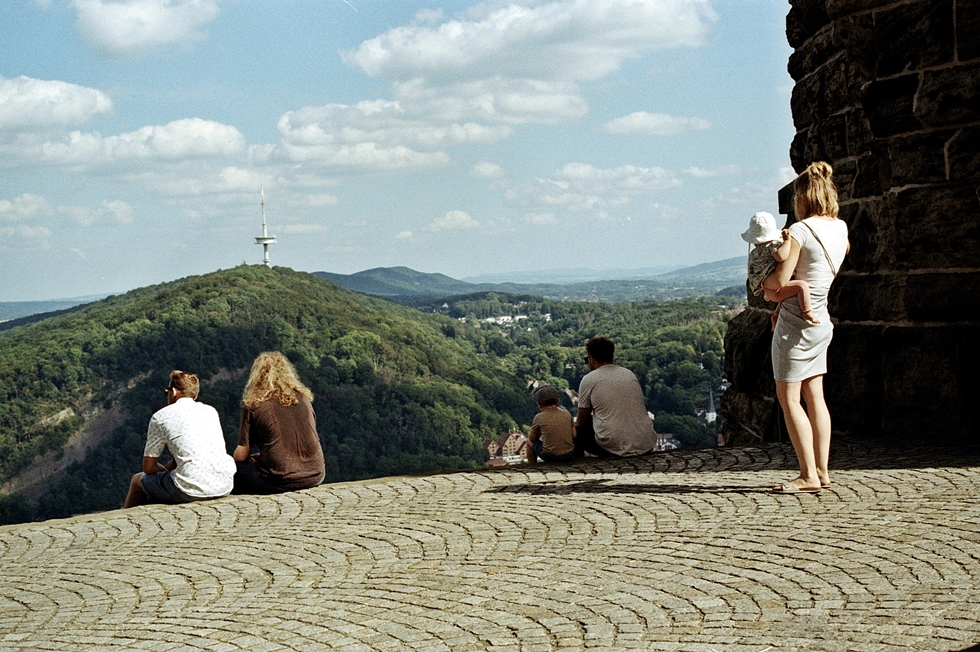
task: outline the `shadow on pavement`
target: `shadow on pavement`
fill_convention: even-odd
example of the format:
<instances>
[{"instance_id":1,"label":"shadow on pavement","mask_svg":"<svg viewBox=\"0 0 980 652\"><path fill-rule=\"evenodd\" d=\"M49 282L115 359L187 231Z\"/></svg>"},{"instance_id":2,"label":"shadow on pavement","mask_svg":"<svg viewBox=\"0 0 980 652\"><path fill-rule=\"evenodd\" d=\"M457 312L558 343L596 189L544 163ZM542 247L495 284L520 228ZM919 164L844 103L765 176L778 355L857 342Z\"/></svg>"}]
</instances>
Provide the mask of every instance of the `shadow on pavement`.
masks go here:
<instances>
[{"instance_id":1,"label":"shadow on pavement","mask_svg":"<svg viewBox=\"0 0 980 652\"><path fill-rule=\"evenodd\" d=\"M531 471L561 470L567 472L615 472L619 474L659 472L684 474L704 472L737 471L796 470L797 462L791 445L786 442L769 442L751 446L679 449L628 458L587 458L561 463L521 464L491 469L500 473L524 473ZM889 470L937 468L963 468L980 466L980 444L966 444L959 446L933 446L915 442L849 439L839 438L833 442L830 461L832 470Z\"/></svg>"},{"instance_id":2,"label":"shadow on pavement","mask_svg":"<svg viewBox=\"0 0 980 652\"><path fill-rule=\"evenodd\" d=\"M745 494L770 493L770 487L735 485L694 486L685 484L613 484L611 479L602 478L577 481L557 481L495 487L488 489L483 493L503 493L548 494L559 495L577 493L597 494L602 493L633 494L681 494L712 493L716 494L731 493Z\"/></svg>"}]
</instances>

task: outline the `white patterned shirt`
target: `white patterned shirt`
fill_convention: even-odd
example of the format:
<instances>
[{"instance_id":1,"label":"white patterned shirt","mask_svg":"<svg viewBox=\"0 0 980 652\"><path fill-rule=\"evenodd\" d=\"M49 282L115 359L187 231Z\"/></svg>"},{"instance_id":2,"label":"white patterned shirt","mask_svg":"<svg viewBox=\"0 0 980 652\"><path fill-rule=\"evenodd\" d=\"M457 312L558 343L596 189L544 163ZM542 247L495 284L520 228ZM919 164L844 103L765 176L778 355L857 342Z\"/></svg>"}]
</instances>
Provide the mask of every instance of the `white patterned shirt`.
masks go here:
<instances>
[{"instance_id":1,"label":"white patterned shirt","mask_svg":"<svg viewBox=\"0 0 980 652\"><path fill-rule=\"evenodd\" d=\"M182 397L172 404L157 411L149 422L144 456L158 458L166 447L177 463L173 473L174 484L183 492L189 496L200 498L220 497L231 493L236 465L233 459L227 452L218 414L214 408L186 397Z\"/></svg>"}]
</instances>

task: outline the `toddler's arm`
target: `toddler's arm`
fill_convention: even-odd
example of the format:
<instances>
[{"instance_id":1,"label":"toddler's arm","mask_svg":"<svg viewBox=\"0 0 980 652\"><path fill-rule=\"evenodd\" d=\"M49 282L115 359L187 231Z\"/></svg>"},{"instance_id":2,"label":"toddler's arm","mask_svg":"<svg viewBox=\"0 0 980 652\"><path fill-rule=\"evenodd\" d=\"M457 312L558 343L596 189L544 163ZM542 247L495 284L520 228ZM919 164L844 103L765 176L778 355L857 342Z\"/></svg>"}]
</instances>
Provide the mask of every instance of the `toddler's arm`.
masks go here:
<instances>
[{"instance_id":1,"label":"toddler's arm","mask_svg":"<svg viewBox=\"0 0 980 652\"><path fill-rule=\"evenodd\" d=\"M789 257L792 245L790 241L791 239L790 233L788 229L783 229L782 234L783 242L773 253L773 258L778 262L783 262Z\"/></svg>"}]
</instances>

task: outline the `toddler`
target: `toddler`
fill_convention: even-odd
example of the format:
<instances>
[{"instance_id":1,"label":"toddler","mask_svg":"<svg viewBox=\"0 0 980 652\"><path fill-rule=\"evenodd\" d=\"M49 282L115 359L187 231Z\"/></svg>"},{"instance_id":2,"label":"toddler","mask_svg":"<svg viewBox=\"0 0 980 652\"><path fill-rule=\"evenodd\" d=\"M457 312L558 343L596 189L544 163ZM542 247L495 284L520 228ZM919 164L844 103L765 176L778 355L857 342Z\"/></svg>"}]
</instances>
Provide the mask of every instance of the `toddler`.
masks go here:
<instances>
[{"instance_id":1,"label":"toddler","mask_svg":"<svg viewBox=\"0 0 980 652\"><path fill-rule=\"evenodd\" d=\"M574 456L574 446L575 428L570 414L560 407L560 396L556 387L549 385L542 385L534 391L533 396L540 411L534 418L528 440L527 458L529 463L535 463L537 459L547 462L567 461Z\"/></svg>"},{"instance_id":2,"label":"toddler","mask_svg":"<svg viewBox=\"0 0 980 652\"><path fill-rule=\"evenodd\" d=\"M764 295L767 300L778 303L770 322L774 331L780 308L779 303L792 296L797 296L803 318L810 323L816 324L820 323L812 311L809 284L800 280L792 280L782 287L778 283L776 269L779 264L788 258L791 247L789 229L778 230L773 216L766 212L757 212L750 219L750 227L740 236L754 247L748 255L748 278L750 291L755 295Z\"/></svg>"}]
</instances>

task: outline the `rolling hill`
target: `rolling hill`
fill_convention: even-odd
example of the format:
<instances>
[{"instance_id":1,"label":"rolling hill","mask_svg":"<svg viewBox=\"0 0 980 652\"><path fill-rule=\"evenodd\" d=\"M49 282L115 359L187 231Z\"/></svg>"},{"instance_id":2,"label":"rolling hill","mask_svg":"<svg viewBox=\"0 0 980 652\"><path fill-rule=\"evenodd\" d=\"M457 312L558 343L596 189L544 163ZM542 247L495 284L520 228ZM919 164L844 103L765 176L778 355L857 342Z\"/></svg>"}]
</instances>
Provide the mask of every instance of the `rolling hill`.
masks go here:
<instances>
[{"instance_id":1,"label":"rolling hill","mask_svg":"<svg viewBox=\"0 0 980 652\"><path fill-rule=\"evenodd\" d=\"M356 292L383 297L420 300L426 297L441 298L483 292L498 292L535 295L551 299L615 302L624 301L628 302L696 296L711 296L724 289L733 286L744 287L746 272L743 256L662 273L644 274L642 269L633 277L623 270L618 270L616 279L537 283L493 282L475 283L454 279L443 274L419 272L406 267L376 268L349 275L319 272L313 274ZM566 279L580 279L587 274L582 270L566 270ZM552 278L563 278L560 270L547 273Z\"/></svg>"}]
</instances>

